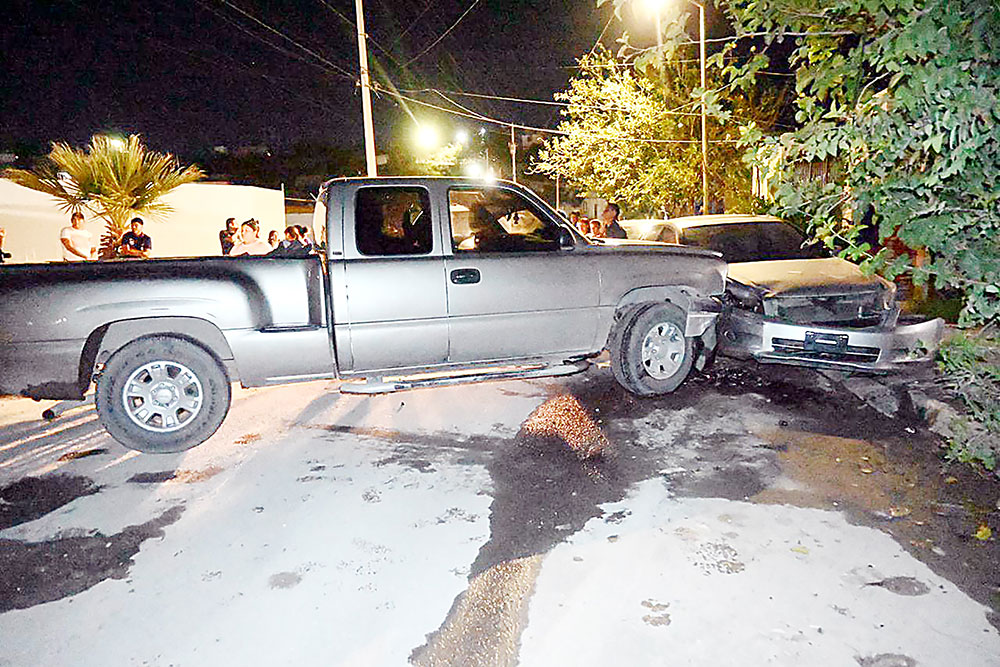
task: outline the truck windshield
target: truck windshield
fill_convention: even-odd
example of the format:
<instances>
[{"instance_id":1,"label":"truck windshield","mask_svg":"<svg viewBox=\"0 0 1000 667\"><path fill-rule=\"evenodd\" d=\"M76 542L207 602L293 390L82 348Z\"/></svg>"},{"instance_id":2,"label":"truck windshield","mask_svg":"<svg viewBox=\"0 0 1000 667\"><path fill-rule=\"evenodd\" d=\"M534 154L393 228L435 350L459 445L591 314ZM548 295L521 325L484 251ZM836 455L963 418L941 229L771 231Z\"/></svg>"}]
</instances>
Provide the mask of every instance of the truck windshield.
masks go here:
<instances>
[{"instance_id":1,"label":"truck windshield","mask_svg":"<svg viewBox=\"0 0 1000 667\"><path fill-rule=\"evenodd\" d=\"M683 244L719 251L726 261L732 263L758 261L796 259L809 259L821 256L817 249L807 245L805 236L789 223L775 221L759 221L754 222L708 225L689 228L683 231Z\"/></svg>"}]
</instances>

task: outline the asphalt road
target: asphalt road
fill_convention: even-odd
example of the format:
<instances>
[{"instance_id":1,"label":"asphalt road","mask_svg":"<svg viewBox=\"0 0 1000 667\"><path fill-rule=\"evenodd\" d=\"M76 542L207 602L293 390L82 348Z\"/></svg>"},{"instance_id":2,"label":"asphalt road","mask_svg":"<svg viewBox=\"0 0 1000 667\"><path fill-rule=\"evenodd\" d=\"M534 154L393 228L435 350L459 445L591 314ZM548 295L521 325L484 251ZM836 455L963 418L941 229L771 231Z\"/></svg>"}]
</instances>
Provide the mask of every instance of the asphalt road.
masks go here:
<instances>
[{"instance_id":1,"label":"asphalt road","mask_svg":"<svg viewBox=\"0 0 1000 667\"><path fill-rule=\"evenodd\" d=\"M51 423L39 417L52 403L0 398L0 665L647 665L1000 665L1000 546L974 536L984 524L1000 534L1000 485L961 466L945 466L938 458L939 441L904 402L893 419L873 411L832 379L810 371L724 363L663 399L635 399L618 388L605 367L569 378L419 390L372 398L343 395L326 382L235 392L232 413L212 440L184 454L138 455L113 442L98 425L92 404L72 406Z\"/></svg>"}]
</instances>

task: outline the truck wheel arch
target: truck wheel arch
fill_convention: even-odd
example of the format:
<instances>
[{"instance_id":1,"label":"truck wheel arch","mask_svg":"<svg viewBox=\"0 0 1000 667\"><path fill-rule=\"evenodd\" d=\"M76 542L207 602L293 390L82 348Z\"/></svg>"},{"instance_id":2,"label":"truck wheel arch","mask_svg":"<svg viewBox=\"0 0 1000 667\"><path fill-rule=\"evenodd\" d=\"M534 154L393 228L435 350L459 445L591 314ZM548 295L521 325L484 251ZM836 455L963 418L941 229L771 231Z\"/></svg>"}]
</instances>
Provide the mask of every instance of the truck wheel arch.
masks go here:
<instances>
[{"instance_id":1,"label":"truck wheel arch","mask_svg":"<svg viewBox=\"0 0 1000 667\"><path fill-rule=\"evenodd\" d=\"M87 373L86 381L89 385L89 376L98 364L104 364L114 353L133 341L140 338L152 336L170 336L186 340L203 348L217 359L221 364L229 369L231 379L239 379L234 375L235 365L230 363L234 357L231 349L221 330L214 324L204 319L193 317L150 317L116 321L103 326L92 333L84 349L84 357L81 361L81 373Z\"/></svg>"},{"instance_id":2,"label":"truck wheel arch","mask_svg":"<svg viewBox=\"0 0 1000 667\"><path fill-rule=\"evenodd\" d=\"M628 311L638 306L666 302L673 304L684 312L688 319L686 336L701 336L707 327L691 320L692 311L700 310L702 299L697 296L692 289L682 286L650 286L633 289L623 295L616 304L615 315L616 323Z\"/></svg>"},{"instance_id":3,"label":"truck wheel arch","mask_svg":"<svg viewBox=\"0 0 1000 667\"><path fill-rule=\"evenodd\" d=\"M627 292L619 299L616 310L620 310L635 305L654 302L669 301L681 308L686 310L692 298L687 289L682 286L647 286L633 289Z\"/></svg>"},{"instance_id":4,"label":"truck wheel arch","mask_svg":"<svg viewBox=\"0 0 1000 667\"><path fill-rule=\"evenodd\" d=\"M702 310L712 311L717 307L712 300L697 296L695 291L684 286L649 286L634 289L623 295L616 306L614 320L608 336L607 349L611 350L621 344L620 335L623 329L639 311L657 303L667 303L677 307L683 312L686 319L686 336L694 339L695 353L694 367L701 371L711 364L717 343L713 318Z\"/></svg>"}]
</instances>

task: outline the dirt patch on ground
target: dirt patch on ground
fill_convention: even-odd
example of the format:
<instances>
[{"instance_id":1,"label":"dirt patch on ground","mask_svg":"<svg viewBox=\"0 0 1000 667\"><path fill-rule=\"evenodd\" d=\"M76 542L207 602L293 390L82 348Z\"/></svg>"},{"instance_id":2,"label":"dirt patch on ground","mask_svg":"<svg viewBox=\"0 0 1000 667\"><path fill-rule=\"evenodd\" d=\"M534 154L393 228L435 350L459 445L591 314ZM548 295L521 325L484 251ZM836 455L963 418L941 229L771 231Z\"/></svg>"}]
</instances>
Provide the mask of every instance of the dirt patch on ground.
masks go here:
<instances>
[{"instance_id":1,"label":"dirt patch on ground","mask_svg":"<svg viewBox=\"0 0 1000 667\"><path fill-rule=\"evenodd\" d=\"M1000 482L994 476L942 460L942 438L930 432L905 392L909 385L923 381L928 371L917 370L912 384L903 376L892 376L889 390L894 391L900 407L893 418L877 412L834 380L809 369L720 359L707 373L695 374L673 394L646 400L629 395L602 373L591 373L572 382L572 392L606 434L621 466L623 459L632 470L614 485L659 474L674 493L684 496L742 499L844 511L851 521L887 532L907 551L980 602L995 610L989 620L1000 629ZM648 433L662 433L661 443L650 439ZM647 442L635 445L645 431ZM989 532L994 536L985 540L976 538ZM702 426L712 421L711 431Z\"/></svg>"},{"instance_id":2,"label":"dirt patch on ground","mask_svg":"<svg viewBox=\"0 0 1000 667\"><path fill-rule=\"evenodd\" d=\"M64 474L54 474L41 477L25 477L0 489L0 530L37 519L78 498L96 493L101 489L86 477Z\"/></svg>"},{"instance_id":3,"label":"dirt patch on ground","mask_svg":"<svg viewBox=\"0 0 1000 667\"><path fill-rule=\"evenodd\" d=\"M182 469L173 471L169 470L163 471L138 473L130 477L127 481L131 483L142 484L152 484L172 482L175 483L194 483L204 481L222 472L222 468L215 466L210 466L201 470L192 470Z\"/></svg>"},{"instance_id":4,"label":"dirt patch on ground","mask_svg":"<svg viewBox=\"0 0 1000 667\"><path fill-rule=\"evenodd\" d=\"M899 410L895 417L884 416L823 375L809 370L776 366L734 365L727 361L712 375L695 379L694 384L706 384L721 392L736 394L740 386L766 397L777 407L791 409L779 428L756 431L766 446L774 448L783 478L792 482L773 485L752 497L754 501L843 510L852 521L879 529L893 537L903 548L978 601L994 609L989 620L1000 629L1000 543L995 536L1000 532L1000 480L962 464L949 464L943 460L942 438L930 432L906 394L907 376L897 375L887 382L898 398ZM975 538L985 525L995 537L984 540ZM914 383L926 378L927 370L916 369Z\"/></svg>"},{"instance_id":5,"label":"dirt patch on ground","mask_svg":"<svg viewBox=\"0 0 1000 667\"><path fill-rule=\"evenodd\" d=\"M653 456L627 441L615 442L606 437L595 412L573 396L559 394L543 403L525 421L513 441L496 448L486 462L494 485L490 539L481 549L471 569L472 575L478 575L505 562L545 553L568 536L580 530L588 520L603 515L600 505L621 500L632 484L655 474L656 466Z\"/></svg>"},{"instance_id":6,"label":"dirt patch on ground","mask_svg":"<svg viewBox=\"0 0 1000 667\"><path fill-rule=\"evenodd\" d=\"M156 518L139 525L128 526L118 533L108 536L98 533L92 535L61 538L39 542L24 542L16 540L0 540L0 613L16 609L24 609L77 594L107 579L125 579L133 562L133 557L146 539L164 536L163 528L177 521L183 512L183 506L174 506Z\"/></svg>"},{"instance_id":7,"label":"dirt patch on ground","mask_svg":"<svg viewBox=\"0 0 1000 667\"><path fill-rule=\"evenodd\" d=\"M499 667L517 664L520 636L525 624L528 604L541 564L541 555L504 562L490 568L472 579L466 592L458 597L441 628L430 635L425 645L413 651L410 658L412 664L424 666L461 664L473 667Z\"/></svg>"},{"instance_id":8,"label":"dirt patch on ground","mask_svg":"<svg viewBox=\"0 0 1000 667\"><path fill-rule=\"evenodd\" d=\"M677 496L722 498L822 508L844 512L851 521L887 532L906 550L975 599L997 611L990 617L996 626L1000 617L1000 482L962 465L947 465L941 458L941 440L928 428L902 393L895 418L882 415L834 380L808 369L722 360L708 372L694 375L672 395L640 399L622 390L607 371L597 370L568 379L528 418L515 438L420 435L333 427L328 430L384 438L401 444L388 461L432 470L437 450L462 450L466 461L488 467L493 484L489 540L481 549L471 569L473 578L503 563L545 553L603 513L602 504L620 501L634 483L657 477ZM984 524L995 536L984 541L974 536ZM906 389L906 381L897 378L896 386Z\"/></svg>"}]
</instances>

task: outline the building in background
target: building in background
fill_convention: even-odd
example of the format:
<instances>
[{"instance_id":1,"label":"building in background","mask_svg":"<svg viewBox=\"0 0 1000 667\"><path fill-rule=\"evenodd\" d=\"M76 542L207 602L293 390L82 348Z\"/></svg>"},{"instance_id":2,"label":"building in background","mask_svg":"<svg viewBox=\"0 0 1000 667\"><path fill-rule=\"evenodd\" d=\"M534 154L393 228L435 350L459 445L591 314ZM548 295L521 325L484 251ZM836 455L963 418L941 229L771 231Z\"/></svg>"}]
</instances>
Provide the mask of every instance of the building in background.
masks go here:
<instances>
[{"instance_id":1,"label":"building in background","mask_svg":"<svg viewBox=\"0 0 1000 667\"><path fill-rule=\"evenodd\" d=\"M223 229L227 218L234 217L238 222L252 218L259 220L263 239L272 230L283 231L286 225L284 194L282 190L250 186L213 183L191 183L180 186L162 198L173 210L164 216L142 216L146 222L144 230L153 240L152 257L184 257L221 255L218 232ZM7 229L4 250L12 254L9 263L29 263L61 261L60 230L69 224L69 214L59 208L57 201L48 195L18 185L6 179L0 179L0 227ZM86 227L98 238L104 229L104 221L85 210Z\"/></svg>"}]
</instances>

